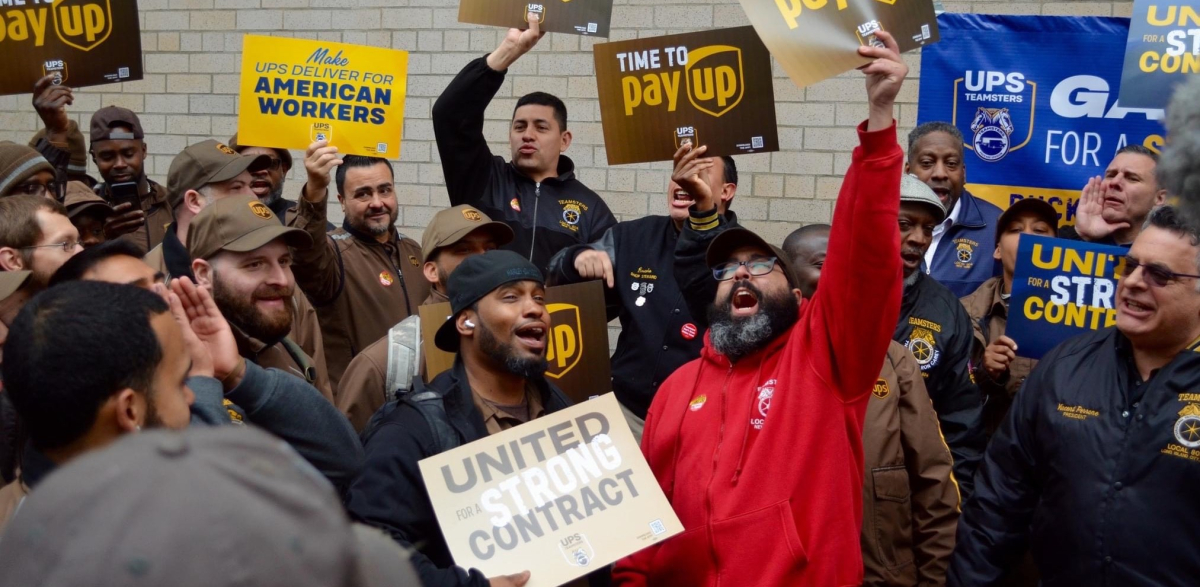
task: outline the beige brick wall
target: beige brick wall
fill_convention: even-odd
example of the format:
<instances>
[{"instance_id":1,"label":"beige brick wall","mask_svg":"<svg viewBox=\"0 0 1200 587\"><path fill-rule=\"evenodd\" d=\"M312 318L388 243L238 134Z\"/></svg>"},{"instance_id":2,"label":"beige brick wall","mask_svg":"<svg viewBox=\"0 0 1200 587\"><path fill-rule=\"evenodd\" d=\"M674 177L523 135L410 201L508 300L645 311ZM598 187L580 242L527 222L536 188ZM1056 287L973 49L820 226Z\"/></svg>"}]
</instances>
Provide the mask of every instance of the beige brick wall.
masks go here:
<instances>
[{"instance_id":1,"label":"beige brick wall","mask_svg":"<svg viewBox=\"0 0 1200 587\"><path fill-rule=\"evenodd\" d=\"M430 121L432 103L456 72L471 59L495 48L501 30L457 23L457 0L140 0L145 80L78 91L71 113L85 129L91 113L103 105L120 104L141 114L151 157L146 171L162 181L173 156L186 145L208 138L227 139L236 130L236 97L242 33L250 32L393 47L410 51L410 72L402 159L395 163L402 231L417 239L433 213L448 203ZM743 221L776 242L801 223L827 221L855 140L853 127L865 116L864 87L857 71L799 90L776 66L775 91L782 152L739 157L741 176L736 208ZM590 48L598 39L551 34L513 68L488 113L487 136L496 141L507 141L505 128L517 96L537 89L554 93L566 100L576 140L567 153L576 161L582 181L601 194L622 220L663 212L669 168L665 163L607 167ZM615 0L612 28L613 40L748 24L736 0ZM1022 14L1129 16L1132 2L1042 1L944 1L947 11ZM26 142L39 125L27 95L0 97L0 139ZM902 133L915 124L919 79L919 54L905 55L913 72L900 97L899 118ZM303 169L293 169L285 195L294 199L303 181ZM495 142L492 151L507 154L507 142Z\"/></svg>"}]
</instances>

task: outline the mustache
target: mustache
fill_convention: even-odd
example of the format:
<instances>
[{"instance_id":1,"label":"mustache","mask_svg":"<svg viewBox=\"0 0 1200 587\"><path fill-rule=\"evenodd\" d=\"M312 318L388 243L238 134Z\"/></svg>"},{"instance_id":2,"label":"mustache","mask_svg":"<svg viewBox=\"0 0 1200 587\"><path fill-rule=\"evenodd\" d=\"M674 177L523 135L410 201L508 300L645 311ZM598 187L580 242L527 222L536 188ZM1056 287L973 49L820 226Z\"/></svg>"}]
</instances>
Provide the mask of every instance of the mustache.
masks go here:
<instances>
[{"instance_id":1,"label":"mustache","mask_svg":"<svg viewBox=\"0 0 1200 587\"><path fill-rule=\"evenodd\" d=\"M295 287L277 286L262 286L253 291L252 298L258 300L269 298L291 298L294 293Z\"/></svg>"}]
</instances>

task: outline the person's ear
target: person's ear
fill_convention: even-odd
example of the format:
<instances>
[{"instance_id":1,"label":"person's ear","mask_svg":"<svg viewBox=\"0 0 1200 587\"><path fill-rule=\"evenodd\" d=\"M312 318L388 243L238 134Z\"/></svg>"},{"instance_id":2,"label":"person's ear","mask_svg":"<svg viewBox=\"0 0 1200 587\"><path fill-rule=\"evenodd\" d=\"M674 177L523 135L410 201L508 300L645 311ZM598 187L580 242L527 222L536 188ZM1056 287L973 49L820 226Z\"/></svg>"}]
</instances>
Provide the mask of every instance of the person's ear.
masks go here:
<instances>
[{"instance_id":1,"label":"person's ear","mask_svg":"<svg viewBox=\"0 0 1200 587\"><path fill-rule=\"evenodd\" d=\"M565 152L570 146L572 142L573 138L571 131L567 130L562 133L561 142L561 147L560 154Z\"/></svg>"},{"instance_id":2,"label":"person's ear","mask_svg":"<svg viewBox=\"0 0 1200 587\"><path fill-rule=\"evenodd\" d=\"M146 420L147 403L143 395L129 388L125 388L116 393L112 398L114 410L114 422L120 434L128 434L140 430Z\"/></svg>"},{"instance_id":3,"label":"person's ear","mask_svg":"<svg viewBox=\"0 0 1200 587\"><path fill-rule=\"evenodd\" d=\"M206 207L207 203L205 196L196 190L187 190L184 195L184 205L193 215L193 216L198 214Z\"/></svg>"},{"instance_id":4,"label":"person's ear","mask_svg":"<svg viewBox=\"0 0 1200 587\"><path fill-rule=\"evenodd\" d=\"M803 302L804 297L803 292L798 288L793 288L792 291L796 299L797 303Z\"/></svg>"},{"instance_id":5,"label":"person's ear","mask_svg":"<svg viewBox=\"0 0 1200 587\"><path fill-rule=\"evenodd\" d=\"M1160 206L1166 204L1168 195L1166 189L1159 189L1155 195L1154 206Z\"/></svg>"},{"instance_id":6,"label":"person's ear","mask_svg":"<svg viewBox=\"0 0 1200 587\"><path fill-rule=\"evenodd\" d=\"M456 319L456 328L459 335L466 337L473 337L476 329L479 323L479 318L472 310L466 310L459 315Z\"/></svg>"},{"instance_id":7,"label":"person's ear","mask_svg":"<svg viewBox=\"0 0 1200 587\"><path fill-rule=\"evenodd\" d=\"M11 247L0 247L0 268L7 271L14 271L27 269L25 266L25 261L19 250Z\"/></svg>"},{"instance_id":8,"label":"person's ear","mask_svg":"<svg viewBox=\"0 0 1200 587\"><path fill-rule=\"evenodd\" d=\"M439 279L438 275L437 266L434 261L429 261L424 263L422 268L424 276L431 285L435 285L439 283ZM444 286L446 284L440 284Z\"/></svg>"},{"instance_id":9,"label":"person's ear","mask_svg":"<svg viewBox=\"0 0 1200 587\"><path fill-rule=\"evenodd\" d=\"M195 281L197 286L205 288L211 292L213 288L214 274L214 269L208 260L201 259L196 259L191 263L192 271L195 277Z\"/></svg>"},{"instance_id":10,"label":"person's ear","mask_svg":"<svg viewBox=\"0 0 1200 587\"><path fill-rule=\"evenodd\" d=\"M343 215L345 215L346 211L345 201L345 197L342 193L338 193L337 198L342 210Z\"/></svg>"},{"instance_id":11,"label":"person's ear","mask_svg":"<svg viewBox=\"0 0 1200 587\"><path fill-rule=\"evenodd\" d=\"M993 258L994 260L999 261L1002 259L1001 252L1001 248L999 243L997 243L997 245L994 251Z\"/></svg>"},{"instance_id":12,"label":"person's ear","mask_svg":"<svg viewBox=\"0 0 1200 587\"><path fill-rule=\"evenodd\" d=\"M719 200L721 204L721 214L726 210L736 194L737 189L737 185L732 183L724 183L720 194L719 195Z\"/></svg>"},{"instance_id":13,"label":"person's ear","mask_svg":"<svg viewBox=\"0 0 1200 587\"><path fill-rule=\"evenodd\" d=\"M906 161L904 165L904 174L911 174L910 161Z\"/></svg>"}]
</instances>

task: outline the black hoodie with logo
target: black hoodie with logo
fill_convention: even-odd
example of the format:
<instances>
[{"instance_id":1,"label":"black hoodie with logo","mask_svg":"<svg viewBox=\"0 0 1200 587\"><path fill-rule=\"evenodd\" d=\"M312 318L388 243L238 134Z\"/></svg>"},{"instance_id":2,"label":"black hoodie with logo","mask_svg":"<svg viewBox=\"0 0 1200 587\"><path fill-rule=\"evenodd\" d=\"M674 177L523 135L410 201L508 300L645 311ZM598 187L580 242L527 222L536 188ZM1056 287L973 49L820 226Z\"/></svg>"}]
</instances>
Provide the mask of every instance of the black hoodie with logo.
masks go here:
<instances>
[{"instance_id":1,"label":"black hoodie with logo","mask_svg":"<svg viewBox=\"0 0 1200 587\"><path fill-rule=\"evenodd\" d=\"M555 253L569 246L595 242L617 221L604 201L575 177L573 162L566 156L560 156L557 177L536 182L519 171L512 163L492 154L483 133L485 110L503 83L505 72L498 72L488 67L485 56L471 61L452 81L433 106L432 115L435 134L451 205L469 204L484 212L492 219L508 224L514 230L515 240L504 247L528 258L540 269L544 270Z\"/></svg>"}]
</instances>

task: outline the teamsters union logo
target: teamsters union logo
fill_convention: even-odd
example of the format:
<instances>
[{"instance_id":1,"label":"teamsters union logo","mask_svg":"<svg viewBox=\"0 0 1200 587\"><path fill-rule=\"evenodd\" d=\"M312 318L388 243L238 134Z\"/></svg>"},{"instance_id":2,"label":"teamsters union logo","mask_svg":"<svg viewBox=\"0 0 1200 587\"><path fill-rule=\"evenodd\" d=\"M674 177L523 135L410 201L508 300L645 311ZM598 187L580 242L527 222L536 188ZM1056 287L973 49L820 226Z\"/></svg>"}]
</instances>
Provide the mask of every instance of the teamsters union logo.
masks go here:
<instances>
[{"instance_id":1,"label":"teamsters union logo","mask_svg":"<svg viewBox=\"0 0 1200 587\"><path fill-rule=\"evenodd\" d=\"M954 80L954 91L953 124L963 132L965 138L964 149L973 152L985 163L995 163L1004 159L1007 155L1028 145L1034 135L1034 114L1037 96L1037 83L1028 79L1020 72L988 71L965 71L963 77Z\"/></svg>"},{"instance_id":2,"label":"teamsters union logo","mask_svg":"<svg viewBox=\"0 0 1200 587\"><path fill-rule=\"evenodd\" d=\"M986 162L995 162L1001 160L1007 155L1010 149L1010 138L1014 129L1012 119L1007 108L990 108L980 107L970 127L974 134L972 144L977 155Z\"/></svg>"}]
</instances>

